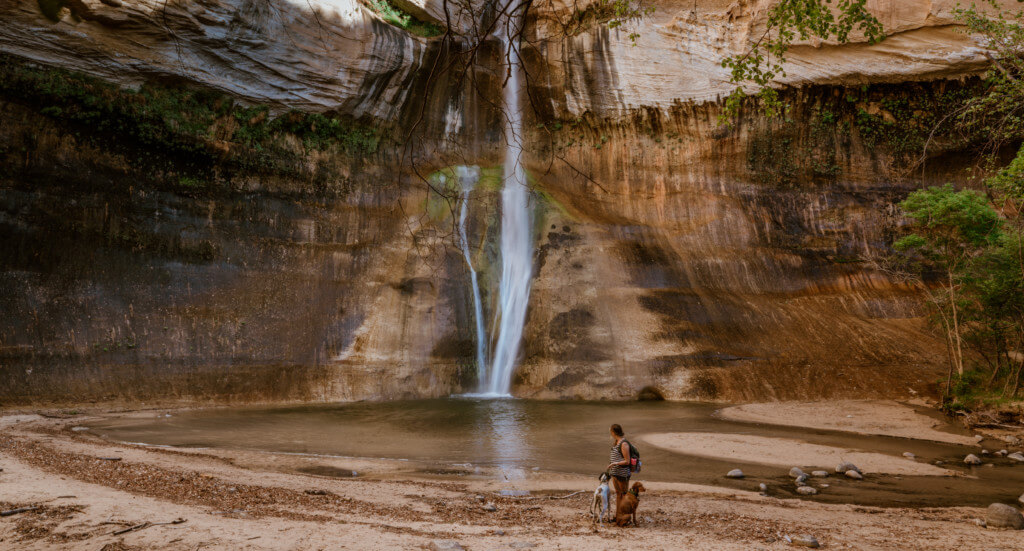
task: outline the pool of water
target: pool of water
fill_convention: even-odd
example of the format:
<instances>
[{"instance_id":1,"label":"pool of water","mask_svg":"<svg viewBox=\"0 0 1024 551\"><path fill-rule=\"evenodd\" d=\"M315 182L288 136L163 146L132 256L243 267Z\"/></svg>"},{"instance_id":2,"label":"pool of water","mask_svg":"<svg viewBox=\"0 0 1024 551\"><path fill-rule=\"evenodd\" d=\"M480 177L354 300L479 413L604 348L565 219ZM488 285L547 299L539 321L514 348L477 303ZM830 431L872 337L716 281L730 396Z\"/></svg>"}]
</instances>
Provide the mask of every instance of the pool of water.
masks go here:
<instances>
[{"instance_id":1,"label":"pool of water","mask_svg":"<svg viewBox=\"0 0 1024 551\"><path fill-rule=\"evenodd\" d=\"M818 444L898 455L910 450L922 461L944 460L946 467L962 470L965 477L924 477L873 475L861 482L830 477L830 487L811 499L885 506L987 505L994 501L1013 502L1024 487L1024 465L1015 466L1008 460L985 458L996 466L971 468L962 465L961 459L978 448L897 438L731 422L713 416L719 405L663 402L570 402L466 398L373 403L360 403L263 408L223 408L182 412L168 417L110 419L90 425L96 433L110 440L171 446L253 450L269 452L319 454L344 457L407 459L423 463L439 474L471 474L481 469L518 476L536 470L597 476L607 464L611 442L607 428L613 423L621 424L641 451L645 469L636 478L654 482L685 482L754 490L764 481L775 495L796 496L787 468L740 462L728 458L710 459L665 451L643 443L642 434L661 432L713 432L791 438ZM748 478L740 480L725 479L724 474L734 468L742 468Z\"/></svg>"}]
</instances>

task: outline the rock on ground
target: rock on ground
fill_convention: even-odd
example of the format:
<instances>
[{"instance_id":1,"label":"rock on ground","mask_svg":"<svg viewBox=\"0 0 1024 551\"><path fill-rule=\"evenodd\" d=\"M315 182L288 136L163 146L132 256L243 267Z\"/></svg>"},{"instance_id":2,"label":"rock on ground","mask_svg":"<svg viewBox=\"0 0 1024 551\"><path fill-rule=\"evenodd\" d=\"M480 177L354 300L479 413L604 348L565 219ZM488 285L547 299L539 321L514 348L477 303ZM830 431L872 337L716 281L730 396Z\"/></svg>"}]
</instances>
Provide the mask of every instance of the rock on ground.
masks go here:
<instances>
[{"instance_id":1,"label":"rock on ground","mask_svg":"<svg viewBox=\"0 0 1024 551\"><path fill-rule=\"evenodd\" d=\"M860 469L855 465L849 462L841 462L836 468L836 473L846 473L852 470L860 473Z\"/></svg>"},{"instance_id":2,"label":"rock on ground","mask_svg":"<svg viewBox=\"0 0 1024 551\"><path fill-rule=\"evenodd\" d=\"M1020 452L1014 452L1006 456L1006 457L1015 461L1022 462L1024 462L1024 455Z\"/></svg>"},{"instance_id":3,"label":"rock on ground","mask_svg":"<svg viewBox=\"0 0 1024 551\"><path fill-rule=\"evenodd\" d=\"M817 489L810 486L801 486L796 489L797 493L804 495L814 495L818 493Z\"/></svg>"},{"instance_id":4,"label":"rock on ground","mask_svg":"<svg viewBox=\"0 0 1024 551\"><path fill-rule=\"evenodd\" d=\"M845 471L845 476L850 477L848 478L859 480L863 479L863 476L859 471L852 469Z\"/></svg>"},{"instance_id":5,"label":"rock on ground","mask_svg":"<svg viewBox=\"0 0 1024 551\"><path fill-rule=\"evenodd\" d=\"M987 527L992 528L1008 529L1017 530L1024 529L1024 519L1018 509L1009 505L998 503L993 503L988 507L985 520Z\"/></svg>"},{"instance_id":6,"label":"rock on ground","mask_svg":"<svg viewBox=\"0 0 1024 551\"><path fill-rule=\"evenodd\" d=\"M968 454L963 460L965 464L974 466L975 465L979 465L982 463L979 457L973 454Z\"/></svg>"},{"instance_id":7,"label":"rock on ground","mask_svg":"<svg viewBox=\"0 0 1024 551\"><path fill-rule=\"evenodd\" d=\"M737 479L741 479L745 476L742 470L738 469L733 469L726 474L726 477L731 478Z\"/></svg>"},{"instance_id":8,"label":"rock on ground","mask_svg":"<svg viewBox=\"0 0 1024 551\"><path fill-rule=\"evenodd\" d=\"M803 475L804 475L804 472L798 467L793 467L789 472L789 476L793 478L798 478Z\"/></svg>"},{"instance_id":9,"label":"rock on ground","mask_svg":"<svg viewBox=\"0 0 1024 551\"><path fill-rule=\"evenodd\" d=\"M828 471L822 470L816 470L811 472L811 476L818 478L827 478L829 475Z\"/></svg>"},{"instance_id":10,"label":"rock on ground","mask_svg":"<svg viewBox=\"0 0 1024 551\"><path fill-rule=\"evenodd\" d=\"M429 551L463 551L465 548L457 542L453 540L437 540L430 543L428 547Z\"/></svg>"},{"instance_id":11,"label":"rock on ground","mask_svg":"<svg viewBox=\"0 0 1024 551\"><path fill-rule=\"evenodd\" d=\"M790 543L795 546L813 548L819 548L820 546L819 542L814 536L808 535L796 535L798 536L787 537Z\"/></svg>"}]
</instances>

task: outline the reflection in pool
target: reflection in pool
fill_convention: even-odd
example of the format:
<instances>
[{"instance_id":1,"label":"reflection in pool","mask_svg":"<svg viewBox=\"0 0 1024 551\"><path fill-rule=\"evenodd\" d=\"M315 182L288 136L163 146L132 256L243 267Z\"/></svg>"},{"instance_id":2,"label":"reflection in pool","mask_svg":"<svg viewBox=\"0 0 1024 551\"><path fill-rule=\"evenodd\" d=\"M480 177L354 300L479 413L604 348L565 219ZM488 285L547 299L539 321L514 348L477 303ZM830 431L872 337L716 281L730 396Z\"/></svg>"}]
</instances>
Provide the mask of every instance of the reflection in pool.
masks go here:
<instances>
[{"instance_id":1,"label":"reflection in pool","mask_svg":"<svg viewBox=\"0 0 1024 551\"><path fill-rule=\"evenodd\" d=\"M500 399L455 398L398 402L339 404L265 408L226 408L178 412L170 417L116 418L91 425L102 436L119 441L186 447L205 447L370 458L408 459L421 462L437 472L497 472L508 481L527 476L532 469L595 476L606 467L611 443L607 428L613 423L621 423L644 457L644 470L639 477L646 481L708 484L755 490L759 482L766 482L781 495L796 495L786 468L742 462L726 457L717 459L688 456L645 445L642 434L662 432L709 432L791 438L818 444L878 452L898 457L909 450L925 461L941 460L958 469L965 454L975 450L953 445L904 439L732 422L714 417L715 404L656 402L565 402ZM829 489L813 499L881 505L986 505L994 501L1015 499L1014 489L1024 488L1024 467L999 466L973 469L970 477L901 477L878 475L856 483L833 478ZM739 466L748 476L743 480L725 479L723 474Z\"/></svg>"}]
</instances>

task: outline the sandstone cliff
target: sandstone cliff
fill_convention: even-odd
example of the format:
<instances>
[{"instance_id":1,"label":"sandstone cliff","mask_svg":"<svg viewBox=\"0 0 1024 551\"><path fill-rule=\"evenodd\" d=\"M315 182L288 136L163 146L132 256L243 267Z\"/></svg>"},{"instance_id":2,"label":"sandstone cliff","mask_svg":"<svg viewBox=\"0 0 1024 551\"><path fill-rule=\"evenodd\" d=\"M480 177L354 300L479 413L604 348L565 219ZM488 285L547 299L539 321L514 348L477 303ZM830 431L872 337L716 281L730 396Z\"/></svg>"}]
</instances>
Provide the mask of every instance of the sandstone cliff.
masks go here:
<instances>
[{"instance_id":1,"label":"sandstone cliff","mask_svg":"<svg viewBox=\"0 0 1024 551\"><path fill-rule=\"evenodd\" d=\"M97 131L81 113L91 95L76 95L58 112L24 92L6 89L0 132L0 227L3 237L0 405L43 400L254 400L375 399L448 395L474 386L473 313L467 270L454 235L458 195L444 177L448 165L475 164L492 174L501 157L502 48L477 30L494 16L487 2L464 2L447 12L439 0L409 0L395 4L442 34L422 37L397 27L357 0L278 2L258 0L51 2L1 0L0 52L52 98L63 98L47 75L73 70L101 79L98 95L135 105L150 87L171 98L198 88L213 99L165 105L212 110L181 146L186 124L167 114L160 124L173 140L137 141L152 121L143 107L119 126ZM609 32L583 3L549 0L532 6L524 44L530 101L529 167L538 200L536 272L516 393L526 396L630 399L642 392L678 399L741 399L895 395L926 391L943 363L943 344L928 332L919 295L872 269L864 259L885 248L899 220L893 204L920 184L958 178L970 143L939 140L926 170L909 171L931 117L971 89L960 82L984 69L982 51L951 22L952 2L872 2L891 37L878 46L807 44L794 49L786 83L803 88L788 93L795 107L790 121L767 121L751 110L733 128L719 126L716 99L732 89L719 62L760 32L768 2L656 2L654 15ZM469 235L491 317L496 283L496 185L492 177L471 194ZM300 113L322 113L342 129L322 139L323 122ZM374 147L350 146L355 136L374 135ZM247 131L278 132L258 140Z\"/></svg>"}]
</instances>

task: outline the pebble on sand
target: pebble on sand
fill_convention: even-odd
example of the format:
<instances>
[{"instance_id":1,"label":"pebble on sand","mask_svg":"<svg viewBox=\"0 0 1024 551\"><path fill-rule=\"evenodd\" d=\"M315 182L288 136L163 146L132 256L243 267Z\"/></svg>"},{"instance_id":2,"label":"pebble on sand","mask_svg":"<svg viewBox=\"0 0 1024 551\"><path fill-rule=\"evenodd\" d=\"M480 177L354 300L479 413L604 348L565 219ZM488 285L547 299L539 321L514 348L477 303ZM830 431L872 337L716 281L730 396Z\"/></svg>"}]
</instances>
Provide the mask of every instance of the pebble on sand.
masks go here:
<instances>
[{"instance_id":1,"label":"pebble on sand","mask_svg":"<svg viewBox=\"0 0 1024 551\"><path fill-rule=\"evenodd\" d=\"M853 469L850 469L843 474L848 477L856 480L860 480L863 479L863 475L858 471Z\"/></svg>"},{"instance_id":2,"label":"pebble on sand","mask_svg":"<svg viewBox=\"0 0 1024 551\"><path fill-rule=\"evenodd\" d=\"M795 546L811 548L819 548L820 546L819 542L814 536L808 535L798 535L796 536L786 536L786 540L790 543Z\"/></svg>"},{"instance_id":3,"label":"pebble on sand","mask_svg":"<svg viewBox=\"0 0 1024 551\"><path fill-rule=\"evenodd\" d=\"M974 466L976 465L980 465L982 462L979 457L973 454L968 454L963 461L965 464Z\"/></svg>"},{"instance_id":4,"label":"pebble on sand","mask_svg":"<svg viewBox=\"0 0 1024 551\"><path fill-rule=\"evenodd\" d=\"M988 528L1019 530L1024 528L1024 519L1018 509L1012 506L1000 503L993 503L987 509L985 522Z\"/></svg>"},{"instance_id":5,"label":"pebble on sand","mask_svg":"<svg viewBox=\"0 0 1024 551\"><path fill-rule=\"evenodd\" d=\"M805 495L814 495L818 493L818 490L810 486L801 486L796 489L798 494Z\"/></svg>"},{"instance_id":6,"label":"pebble on sand","mask_svg":"<svg viewBox=\"0 0 1024 551\"><path fill-rule=\"evenodd\" d=\"M910 452L904 452L902 455L907 458L909 459L913 459L917 457L916 456L914 453Z\"/></svg>"},{"instance_id":7,"label":"pebble on sand","mask_svg":"<svg viewBox=\"0 0 1024 551\"><path fill-rule=\"evenodd\" d=\"M726 474L726 477L731 478L737 479L741 479L745 476L742 470L738 469L733 469Z\"/></svg>"},{"instance_id":8,"label":"pebble on sand","mask_svg":"<svg viewBox=\"0 0 1024 551\"><path fill-rule=\"evenodd\" d=\"M825 478L829 477L829 475L828 471L822 470L816 470L811 472L811 476L818 478Z\"/></svg>"},{"instance_id":9,"label":"pebble on sand","mask_svg":"<svg viewBox=\"0 0 1024 551\"><path fill-rule=\"evenodd\" d=\"M1022 462L1024 462L1024 455L1020 452L1015 452L1007 455L1006 457L1015 461Z\"/></svg>"},{"instance_id":10,"label":"pebble on sand","mask_svg":"<svg viewBox=\"0 0 1024 551\"><path fill-rule=\"evenodd\" d=\"M430 551L463 551L465 548L457 542L453 540L436 540L431 542L428 547Z\"/></svg>"},{"instance_id":11,"label":"pebble on sand","mask_svg":"<svg viewBox=\"0 0 1024 551\"><path fill-rule=\"evenodd\" d=\"M789 476L793 478L798 478L802 475L804 475L804 472L798 467L793 467L789 472Z\"/></svg>"},{"instance_id":12,"label":"pebble on sand","mask_svg":"<svg viewBox=\"0 0 1024 551\"><path fill-rule=\"evenodd\" d=\"M759 489L761 493L767 495L768 488L766 483L760 483L759 485Z\"/></svg>"}]
</instances>

